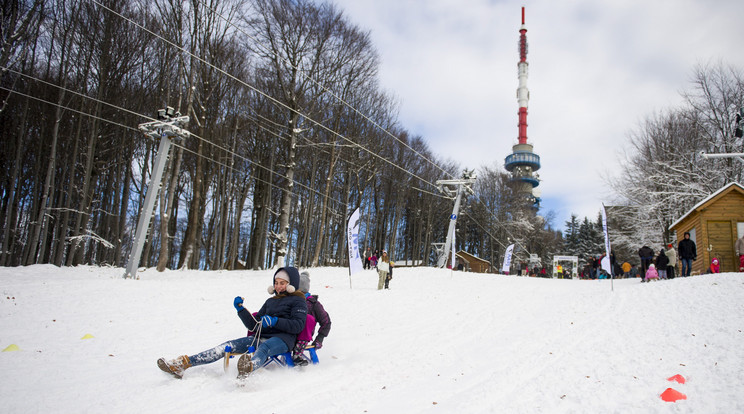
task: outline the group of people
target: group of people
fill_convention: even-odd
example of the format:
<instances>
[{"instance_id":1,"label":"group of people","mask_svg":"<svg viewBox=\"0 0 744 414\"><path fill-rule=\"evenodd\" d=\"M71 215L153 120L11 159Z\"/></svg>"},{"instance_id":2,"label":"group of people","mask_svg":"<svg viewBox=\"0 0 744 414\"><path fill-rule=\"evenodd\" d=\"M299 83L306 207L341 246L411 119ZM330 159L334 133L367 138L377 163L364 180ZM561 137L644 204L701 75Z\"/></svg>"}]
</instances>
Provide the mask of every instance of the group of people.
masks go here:
<instances>
[{"instance_id":1,"label":"group of people","mask_svg":"<svg viewBox=\"0 0 744 414\"><path fill-rule=\"evenodd\" d=\"M671 243L667 244L666 249L662 247L656 256L654 252L650 247L644 246L639 249L638 254L640 258L642 270L641 276L643 277L642 282L647 282L653 280L662 280L675 278L676 267L678 256L680 261L681 269L680 276L685 277L690 276L693 261L697 260L697 251L695 242L691 240L689 232L685 232L682 240L678 243L677 252ZM714 273L719 273L718 261L715 257L712 261L710 271Z\"/></svg>"},{"instance_id":2,"label":"group of people","mask_svg":"<svg viewBox=\"0 0 744 414\"><path fill-rule=\"evenodd\" d=\"M375 250L373 254L369 248L365 249L363 267L365 269L370 269L374 267L378 273L378 283L377 290L389 289L390 280L392 280L394 263L390 260L386 250L382 250L381 256L378 256L378 250Z\"/></svg>"},{"instance_id":3,"label":"group of people","mask_svg":"<svg viewBox=\"0 0 744 414\"><path fill-rule=\"evenodd\" d=\"M308 314L312 315L320 327L311 344L318 350L322 347L324 338L330 333L331 319L323 306L318 300L318 295L310 295L310 278L308 272L299 273L295 267L282 267L275 272L272 286L268 286L268 292L272 295L254 315L244 305L244 299L239 296L235 298L233 304L240 319L248 330L247 336L228 341L209 349L193 355L183 355L172 360L158 359L157 364L161 370L178 378L182 378L185 370L191 367L215 362L225 357L227 352L243 354L239 357L237 365L239 378L243 378L265 365L269 358L292 350L298 362L304 347L296 350L297 336L304 330Z\"/></svg>"}]
</instances>

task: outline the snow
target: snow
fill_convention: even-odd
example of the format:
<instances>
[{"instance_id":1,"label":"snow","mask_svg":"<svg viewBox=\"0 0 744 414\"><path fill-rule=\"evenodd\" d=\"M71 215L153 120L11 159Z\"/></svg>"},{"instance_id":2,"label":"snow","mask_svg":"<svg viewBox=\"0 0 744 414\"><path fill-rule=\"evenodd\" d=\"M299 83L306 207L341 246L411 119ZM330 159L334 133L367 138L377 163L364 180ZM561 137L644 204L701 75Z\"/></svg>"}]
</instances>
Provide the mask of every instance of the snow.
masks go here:
<instances>
[{"instance_id":1,"label":"snow","mask_svg":"<svg viewBox=\"0 0 744 414\"><path fill-rule=\"evenodd\" d=\"M240 386L232 371L225 375L221 362L189 369L180 381L158 370L155 359L196 353L246 333L232 306L234 296L242 295L249 310L257 310L265 300L273 271L140 271L141 280L124 280L122 268L33 266L0 269L0 350L15 344L20 351L0 353L0 398L3 413L81 412L360 413L487 413L491 412L526 413L681 413L744 412L744 272L698 276L641 284L638 279L615 280L613 292L609 280L562 280L476 274L426 268L396 268L390 290L376 291L377 274L370 270L354 276L351 289L346 268L311 268L311 292L318 294L334 323L320 355L320 365L291 369L277 367L256 372ZM687 395L687 400L664 402L659 395L669 387ZM686 385L666 380L677 373L685 377Z\"/></svg>"}]
</instances>

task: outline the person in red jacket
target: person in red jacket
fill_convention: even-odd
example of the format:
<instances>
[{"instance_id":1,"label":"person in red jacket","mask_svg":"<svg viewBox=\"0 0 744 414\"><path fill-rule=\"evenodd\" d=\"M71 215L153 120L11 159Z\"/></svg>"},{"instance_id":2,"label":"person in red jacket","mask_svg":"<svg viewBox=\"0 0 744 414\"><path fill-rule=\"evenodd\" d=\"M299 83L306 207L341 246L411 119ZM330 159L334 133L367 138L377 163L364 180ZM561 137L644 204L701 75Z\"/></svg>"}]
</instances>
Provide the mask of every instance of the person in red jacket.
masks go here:
<instances>
[{"instance_id":1,"label":"person in red jacket","mask_svg":"<svg viewBox=\"0 0 744 414\"><path fill-rule=\"evenodd\" d=\"M709 269L710 273L720 273L720 266L719 262L717 258L713 258L711 262L711 265Z\"/></svg>"}]
</instances>

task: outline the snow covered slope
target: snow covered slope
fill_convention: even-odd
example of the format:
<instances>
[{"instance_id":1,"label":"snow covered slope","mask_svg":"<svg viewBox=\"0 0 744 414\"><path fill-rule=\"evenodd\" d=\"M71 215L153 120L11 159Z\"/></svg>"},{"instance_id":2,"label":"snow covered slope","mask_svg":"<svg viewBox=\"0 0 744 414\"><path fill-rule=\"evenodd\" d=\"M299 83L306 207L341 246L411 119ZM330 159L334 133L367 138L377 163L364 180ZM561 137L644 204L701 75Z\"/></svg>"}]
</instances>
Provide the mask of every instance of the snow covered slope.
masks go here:
<instances>
[{"instance_id":1,"label":"snow covered slope","mask_svg":"<svg viewBox=\"0 0 744 414\"><path fill-rule=\"evenodd\" d=\"M20 350L0 353L0 410L4 413L64 412L119 413L213 412L228 413L420 413L577 413L683 413L744 412L744 273L708 275L642 284L636 279L608 281L553 280L465 273L427 268L397 268L389 291L376 291L377 274L370 270L354 276L351 288L347 269L311 268L311 291L320 296L334 323L320 355L321 364L292 370L280 368L258 371L239 388L232 372L226 376L220 363L188 369L182 381L166 375L155 366L156 358L192 354L246 334L231 302L236 295L244 296L247 308L255 312L264 302L273 271L204 272L192 271L140 272L141 280L122 280L123 268L65 267L39 266L0 269L0 350L15 344ZM688 399L669 404L658 397L669 386L687 395ZM665 380L678 373L688 379L684 385Z\"/></svg>"}]
</instances>

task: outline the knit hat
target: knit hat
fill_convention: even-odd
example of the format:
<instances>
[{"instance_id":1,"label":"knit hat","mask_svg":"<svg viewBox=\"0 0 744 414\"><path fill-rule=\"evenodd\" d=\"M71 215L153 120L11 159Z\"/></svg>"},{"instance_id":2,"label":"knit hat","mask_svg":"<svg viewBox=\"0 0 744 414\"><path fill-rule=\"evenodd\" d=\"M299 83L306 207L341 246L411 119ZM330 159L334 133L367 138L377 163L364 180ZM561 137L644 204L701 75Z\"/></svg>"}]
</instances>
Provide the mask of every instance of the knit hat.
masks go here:
<instances>
[{"instance_id":1,"label":"knit hat","mask_svg":"<svg viewBox=\"0 0 744 414\"><path fill-rule=\"evenodd\" d=\"M672 248L673 247L672 243L669 243L667 246L667 247Z\"/></svg>"},{"instance_id":2,"label":"knit hat","mask_svg":"<svg viewBox=\"0 0 744 414\"><path fill-rule=\"evenodd\" d=\"M287 293L294 293L298 288L300 279L298 270L293 267L285 267L277 270L274 275L273 282L277 279L282 279L288 281L289 283L286 290ZM268 294L274 294L275 290L273 284L267 288Z\"/></svg>"},{"instance_id":3,"label":"knit hat","mask_svg":"<svg viewBox=\"0 0 744 414\"><path fill-rule=\"evenodd\" d=\"M300 277L299 290L305 293L309 293L310 285L310 276L309 272L306 270L300 273Z\"/></svg>"},{"instance_id":4,"label":"knit hat","mask_svg":"<svg viewBox=\"0 0 744 414\"><path fill-rule=\"evenodd\" d=\"M654 264L650 264L649 267L650 268L655 268L655 265Z\"/></svg>"}]
</instances>

